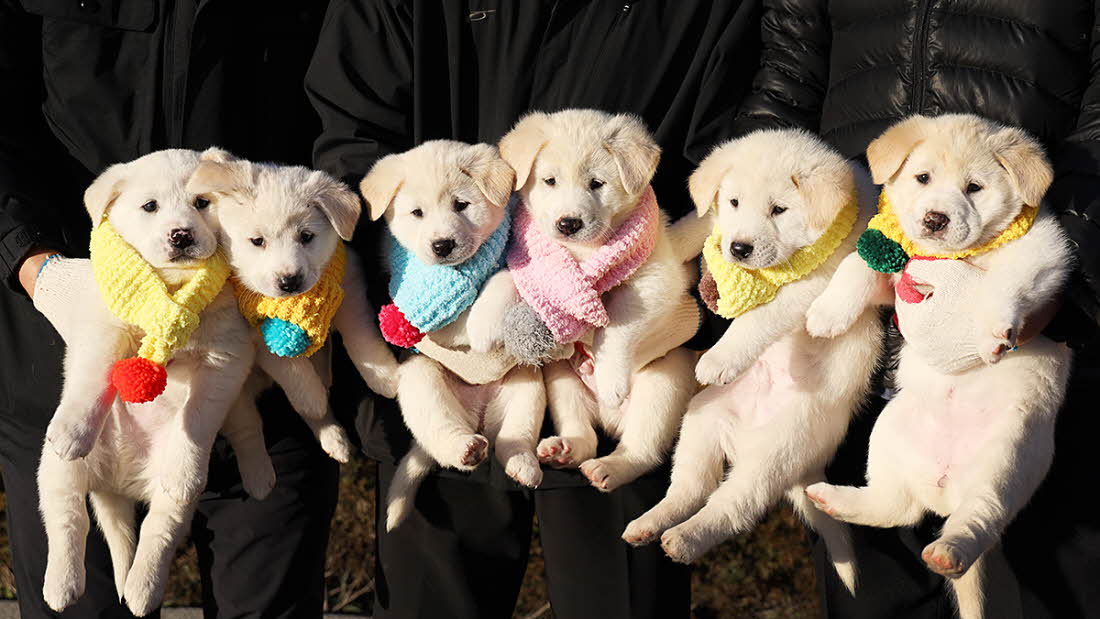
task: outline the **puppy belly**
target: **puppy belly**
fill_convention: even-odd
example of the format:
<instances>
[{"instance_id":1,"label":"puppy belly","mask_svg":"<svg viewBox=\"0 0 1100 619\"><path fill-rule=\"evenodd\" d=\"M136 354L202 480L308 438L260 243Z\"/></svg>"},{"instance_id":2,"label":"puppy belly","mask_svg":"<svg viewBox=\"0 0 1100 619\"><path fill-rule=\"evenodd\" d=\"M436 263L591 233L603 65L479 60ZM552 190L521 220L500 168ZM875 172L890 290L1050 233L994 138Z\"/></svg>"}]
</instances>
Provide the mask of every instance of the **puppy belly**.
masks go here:
<instances>
[{"instance_id":1,"label":"puppy belly","mask_svg":"<svg viewBox=\"0 0 1100 619\"><path fill-rule=\"evenodd\" d=\"M802 374L802 368L792 363L792 350L788 342L784 340L771 347L735 381L725 386L713 386L707 388L714 391L712 398L740 428L755 428L774 423L777 417L789 411L804 397L801 392L805 378Z\"/></svg>"},{"instance_id":2,"label":"puppy belly","mask_svg":"<svg viewBox=\"0 0 1100 619\"><path fill-rule=\"evenodd\" d=\"M478 432L483 431L484 419L489 402L496 396L500 389L501 380L481 385L475 385L468 383L449 371L445 371L446 381L455 397L463 406L466 413L478 419Z\"/></svg>"}]
</instances>

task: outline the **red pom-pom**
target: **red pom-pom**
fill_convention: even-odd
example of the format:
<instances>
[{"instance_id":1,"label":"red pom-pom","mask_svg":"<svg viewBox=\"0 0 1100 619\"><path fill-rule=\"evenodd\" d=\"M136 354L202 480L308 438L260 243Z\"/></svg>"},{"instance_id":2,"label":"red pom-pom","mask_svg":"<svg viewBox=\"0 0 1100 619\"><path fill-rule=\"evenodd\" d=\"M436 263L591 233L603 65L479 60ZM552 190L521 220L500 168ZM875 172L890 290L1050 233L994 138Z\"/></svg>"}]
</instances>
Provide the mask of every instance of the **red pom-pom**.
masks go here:
<instances>
[{"instance_id":1,"label":"red pom-pom","mask_svg":"<svg viewBox=\"0 0 1100 619\"><path fill-rule=\"evenodd\" d=\"M379 313L379 323L382 334L386 341L394 345L409 349L414 346L423 338L423 334L406 319L404 315L392 302L382 307Z\"/></svg>"},{"instance_id":2,"label":"red pom-pom","mask_svg":"<svg viewBox=\"0 0 1100 619\"><path fill-rule=\"evenodd\" d=\"M110 383L114 385L123 401L131 403L142 403L152 401L163 392L166 386L167 376L165 368L147 359L139 357L133 357L117 361L113 366L110 373Z\"/></svg>"}]
</instances>

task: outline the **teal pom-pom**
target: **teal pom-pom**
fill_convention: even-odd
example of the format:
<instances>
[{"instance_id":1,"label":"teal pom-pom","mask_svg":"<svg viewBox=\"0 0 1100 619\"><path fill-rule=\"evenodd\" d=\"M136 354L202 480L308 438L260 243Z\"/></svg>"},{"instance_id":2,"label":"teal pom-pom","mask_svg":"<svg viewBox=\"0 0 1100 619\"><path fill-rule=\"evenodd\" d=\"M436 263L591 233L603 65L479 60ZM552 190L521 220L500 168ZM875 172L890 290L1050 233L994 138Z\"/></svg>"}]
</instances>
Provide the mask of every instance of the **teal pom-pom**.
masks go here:
<instances>
[{"instance_id":1,"label":"teal pom-pom","mask_svg":"<svg viewBox=\"0 0 1100 619\"><path fill-rule=\"evenodd\" d=\"M901 245L885 236L881 231L869 228L862 233L857 241L856 248L858 253L872 270L883 273L894 273L902 271L909 259Z\"/></svg>"},{"instance_id":2,"label":"teal pom-pom","mask_svg":"<svg viewBox=\"0 0 1100 619\"><path fill-rule=\"evenodd\" d=\"M276 355L283 357L295 357L304 353L311 346L311 340L303 328L293 323L277 318L268 318L261 323L260 330L269 351Z\"/></svg>"}]
</instances>

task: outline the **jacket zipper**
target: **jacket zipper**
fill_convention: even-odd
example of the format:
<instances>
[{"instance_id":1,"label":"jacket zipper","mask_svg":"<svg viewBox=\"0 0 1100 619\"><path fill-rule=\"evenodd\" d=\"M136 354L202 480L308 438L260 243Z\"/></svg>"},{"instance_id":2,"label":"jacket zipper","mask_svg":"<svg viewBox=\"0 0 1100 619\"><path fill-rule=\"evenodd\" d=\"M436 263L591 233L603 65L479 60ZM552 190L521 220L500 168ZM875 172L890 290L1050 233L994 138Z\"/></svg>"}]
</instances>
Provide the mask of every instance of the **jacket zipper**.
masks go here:
<instances>
[{"instance_id":1,"label":"jacket zipper","mask_svg":"<svg viewBox=\"0 0 1100 619\"><path fill-rule=\"evenodd\" d=\"M910 112L916 114L922 113L925 100L925 90L927 78L926 72L927 68L926 57L928 41L928 30L932 0L921 0L918 6L918 21L913 54L913 71L912 82L914 90L911 99Z\"/></svg>"}]
</instances>

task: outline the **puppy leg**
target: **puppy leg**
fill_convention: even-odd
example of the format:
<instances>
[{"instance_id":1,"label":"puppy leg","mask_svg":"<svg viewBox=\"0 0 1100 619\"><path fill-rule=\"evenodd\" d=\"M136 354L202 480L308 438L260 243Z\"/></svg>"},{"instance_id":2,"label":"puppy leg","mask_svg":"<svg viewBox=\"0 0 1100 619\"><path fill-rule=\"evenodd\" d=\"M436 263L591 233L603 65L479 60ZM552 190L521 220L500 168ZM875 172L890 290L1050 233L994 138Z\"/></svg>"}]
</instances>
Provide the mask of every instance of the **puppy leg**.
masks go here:
<instances>
[{"instance_id":1,"label":"puppy leg","mask_svg":"<svg viewBox=\"0 0 1100 619\"><path fill-rule=\"evenodd\" d=\"M581 463L594 457L597 450L597 439L593 426L598 406L593 396L568 361L559 361L544 366L543 371L549 411L557 434L542 440L537 447L537 456L541 462L556 467L576 467Z\"/></svg>"},{"instance_id":2,"label":"puppy leg","mask_svg":"<svg viewBox=\"0 0 1100 619\"><path fill-rule=\"evenodd\" d=\"M594 376L598 398L602 406L616 410L622 405L630 390L632 376L641 366L636 359L639 342L654 332L658 326L669 324L665 318L668 312L667 304L663 298L647 298L638 288L639 281L631 281L608 294L605 305L611 321L605 328L595 330L593 342L593 355L595 362Z\"/></svg>"},{"instance_id":3,"label":"puppy leg","mask_svg":"<svg viewBox=\"0 0 1100 619\"><path fill-rule=\"evenodd\" d=\"M71 605L85 592L85 548L90 524L85 502L90 482L85 461L68 462L60 459L48 446L44 447L38 477L40 500L39 508L42 516L48 543L47 562L43 588L43 598L51 609L60 612Z\"/></svg>"},{"instance_id":4,"label":"puppy leg","mask_svg":"<svg viewBox=\"0 0 1100 619\"><path fill-rule=\"evenodd\" d=\"M489 404L486 416L500 428L495 432L494 447L498 461L505 467L505 472L519 484L534 488L542 482L542 472L535 451L546 405L546 398L541 369L529 366L517 366L506 375L497 395ZM492 434L492 430L487 430L487 434Z\"/></svg>"},{"instance_id":5,"label":"puppy leg","mask_svg":"<svg viewBox=\"0 0 1100 619\"><path fill-rule=\"evenodd\" d=\"M246 386L231 408L223 424L219 433L226 438L234 450L243 485L247 493L254 498L260 500L266 498L276 483L276 474L264 441L262 419L255 405L255 399L258 394Z\"/></svg>"},{"instance_id":6,"label":"puppy leg","mask_svg":"<svg viewBox=\"0 0 1100 619\"><path fill-rule=\"evenodd\" d=\"M807 524L823 537L831 560L838 576L849 592L854 595L858 575L854 550L851 543L848 527L819 510L806 495L805 489L808 484L800 484L787 491L787 497L795 511ZM824 472L812 478L818 480L824 479Z\"/></svg>"},{"instance_id":7,"label":"puppy leg","mask_svg":"<svg viewBox=\"0 0 1100 619\"><path fill-rule=\"evenodd\" d=\"M893 294L889 276L872 271L856 252L846 256L837 269L824 292L813 301L806 314L806 330L814 337L834 337L847 331L868 305L893 303Z\"/></svg>"},{"instance_id":8,"label":"puppy leg","mask_svg":"<svg viewBox=\"0 0 1100 619\"><path fill-rule=\"evenodd\" d=\"M127 574L132 564L135 552L136 540L135 502L130 498L110 492L92 491L90 495L90 500L96 520L106 540L111 556L116 588L119 598L123 597Z\"/></svg>"},{"instance_id":9,"label":"puppy leg","mask_svg":"<svg viewBox=\"0 0 1100 619\"><path fill-rule=\"evenodd\" d=\"M343 427L338 421L329 407L324 417L320 419L303 418L314 434L325 453L338 462L345 463L349 461L354 448Z\"/></svg>"},{"instance_id":10,"label":"puppy leg","mask_svg":"<svg viewBox=\"0 0 1100 619\"><path fill-rule=\"evenodd\" d=\"M66 461L84 457L90 452L103 427L116 393L115 389L109 385L108 376L113 363L124 357L125 339L121 331L108 327L102 327L97 333L81 336L67 349L64 363L65 371L65 380L60 403L47 429L46 440L48 447Z\"/></svg>"},{"instance_id":11,"label":"puppy leg","mask_svg":"<svg viewBox=\"0 0 1100 619\"><path fill-rule=\"evenodd\" d=\"M138 617L147 615L159 606L162 600L170 565L176 548L182 539L189 524L194 507L193 502L182 503L166 491L155 489L151 498L148 512L141 525L134 561L127 574L123 597L129 609Z\"/></svg>"},{"instance_id":12,"label":"puppy leg","mask_svg":"<svg viewBox=\"0 0 1100 619\"><path fill-rule=\"evenodd\" d=\"M665 497L659 503L627 526L622 536L624 541L636 545L648 544L670 527L680 523L699 510L705 503L708 497L718 486L724 470L725 456L721 447L719 426L714 417L721 412L716 407L699 404L700 394L692 402L681 426L679 440L674 451L670 485Z\"/></svg>"},{"instance_id":13,"label":"puppy leg","mask_svg":"<svg viewBox=\"0 0 1100 619\"><path fill-rule=\"evenodd\" d=\"M409 358L402 366L398 388L398 399L405 422L421 447L443 466L466 470L476 468L486 457L489 444L487 437L477 433L478 420L472 419L462 402L457 399L444 376L445 369L434 361L421 355Z\"/></svg>"},{"instance_id":14,"label":"puppy leg","mask_svg":"<svg viewBox=\"0 0 1100 619\"><path fill-rule=\"evenodd\" d=\"M916 525L925 509L916 502L903 486L889 483L873 482L864 487L838 486L823 482L818 482L806 488L805 493L818 509L836 519L853 524L887 528Z\"/></svg>"},{"instance_id":15,"label":"puppy leg","mask_svg":"<svg viewBox=\"0 0 1100 619\"><path fill-rule=\"evenodd\" d=\"M394 398L397 392L398 372L398 363L381 336L377 323L376 315L367 298L364 284L365 280L358 257L348 249L347 266L343 282L345 297L333 320L333 327L341 334L344 346L350 358L371 390L385 398Z\"/></svg>"},{"instance_id":16,"label":"puppy leg","mask_svg":"<svg viewBox=\"0 0 1100 619\"><path fill-rule=\"evenodd\" d=\"M276 356L261 345L256 352L256 363L282 388L293 408L304 418L322 419L327 411L328 403L328 389L309 358L305 357L297 357L289 358Z\"/></svg>"},{"instance_id":17,"label":"puppy leg","mask_svg":"<svg viewBox=\"0 0 1100 619\"><path fill-rule=\"evenodd\" d=\"M502 319L509 308L518 301L518 297L511 274L505 269L495 274L485 283L479 296L470 309L466 325L471 350L482 353L489 351L502 341L501 332Z\"/></svg>"},{"instance_id":18,"label":"puppy leg","mask_svg":"<svg viewBox=\"0 0 1100 619\"><path fill-rule=\"evenodd\" d=\"M600 490L610 492L658 466L667 455L694 389L692 374L693 353L685 349L677 348L640 370L636 375L633 383L634 387L622 418L622 435L614 452L604 457L583 462L580 468L592 484Z\"/></svg>"}]
</instances>

